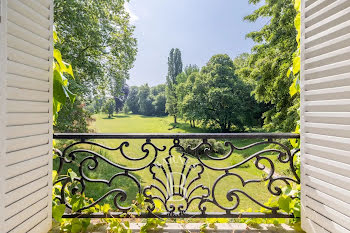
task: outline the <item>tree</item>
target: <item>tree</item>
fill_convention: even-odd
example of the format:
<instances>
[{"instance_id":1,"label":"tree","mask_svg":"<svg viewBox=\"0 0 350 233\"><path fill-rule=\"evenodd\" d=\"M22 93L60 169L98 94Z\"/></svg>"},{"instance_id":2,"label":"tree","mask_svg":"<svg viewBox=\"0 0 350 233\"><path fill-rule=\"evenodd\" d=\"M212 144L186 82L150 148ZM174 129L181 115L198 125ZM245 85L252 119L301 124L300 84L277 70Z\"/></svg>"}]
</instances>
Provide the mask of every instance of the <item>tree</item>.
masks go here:
<instances>
[{"instance_id":1,"label":"tree","mask_svg":"<svg viewBox=\"0 0 350 233\"><path fill-rule=\"evenodd\" d=\"M124 0L117 1L115 0L54 0L54 21L61 43L54 47L59 49L67 62L70 62L75 72L75 85L70 88L72 92L82 97L86 97L90 94L101 96L107 88L113 85L113 80L117 82L128 78L128 72L132 67L137 52L136 45L136 40L133 35L134 27L130 25L130 17L124 7ZM72 106L77 109L80 105L76 104ZM69 77L69 82L73 81ZM71 119L67 116L67 120ZM58 125L62 122L58 121ZM66 122L61 123L66 125Z\"/></svg>"},{"instance_id":2,"label":"tree","mask_svg":"<svg viewBox=\"0 0 350 233\"><path fill-rule=\"evenodd\" d=\"M209 61L206 66L203 67L199 75L196 75L192 89L192 93L184 98L185 102L185 106L192 106L196 108L194 112L196 118L198 118L207 124L211 124L219 126L222 132L228 132L234 126L236 130L243 131L244 127L247 123L246 116L249 115L251 110L249 108L255 101L250 95L250 89L246 84L235 75L235 68L232 61L228 55L219 54L212 57Z\"/></svg>"},{"instance_id":3,"label":"tree","mask_svg":"<svg viewBox=\"0 0 350 233\"><path fill-rule=\"evenodd\" d=\"M160 93L154 97L154 100L152 104L153 104L154 108L154 115L159 116L163 116L167 113L165 111L166 97L164 92L162 92Z\"/></svg>"},{"instance_id":4,"label":"tree","mask_svg":"<svg viewBox=\"0 0 350 233\"><path fill-rule=\"evenodd\" d=\"M166 111L171 115L174 117L174 122L176 125L177 121L177 117L178 111L177 106L178 100L176 94L177 77L182 71L183 64L182 63L181 52L178 48L174 49L173 47L170 52L168 59L168 73L166 79L166 85L167 83L166 90Z\"/></svg>"},{"instance_id":5,"label":"tree","mask_svg":"<svg viewBox=\"0 0 350 233\"><path fill-rule=\"evenodd\" d=\"M103 113L104 111L107 115L108 113L108 118L111 118L113 115L115 108L115 102L113 98L111 98L107 100L103 108Z\"/></svg>"},{"instance_id":6,"label":"tree","mask_svg":"<svg viewBox=\"0 0 350 233\"><path fill-rule=\"evenodd\" d=\"M138 94L139 90L140 89L136 86L131 86L130 89L128 97L126 101L126 105L127 105L129 110L134 114L139 114L140 111L138 102L139 102Z\"/></svg>"},{"instance_id":7,"label":"tree","mask_svg":"<svg viewBox=\"0 0 350 233\"><path fill-rule=\"evenodd\" d=\"M147 83L146 85L142 85L139 89L138 96L138 103L140 111L140 113L147 116L151 116L154 112L154 108L152 103L153 101L153 99L151 95L150 94L150 88Z\"/></svg>"},{"instance_id":8,"label":"tree","mask_svg":"<svg viewBox=\"0 0 350 233\"><path fill-rule=\"evenodd\" d=\"M196 127L196 120L201 119L201 117L197 107L195 97L193 93L193 87L195 80L199 75L199 68L195 66L186 67L184 72L177 76L178 82L176 91L178 99L178 112L179 116L186 120L184 121L189 121L191 127ZM196 67L195 69L192 67Z\"/></svg>"},{"instance_id":9,"label":"tree","mask_svg":"<svg viewBox=\"0 0 350 233\"><path fill-rule=\"evenodd\" d=\"M269 130L278 130L287 132L291 132L296 126L296 121L299 117L297 112L299 107L299 94L292 97L289 94L289 88L293 82L293 78L287 78L286 75L288 70L292 65L294 51L298 48L296 39L297 32L294 26L294 19L297 13L294 8L292 0L280 0L278 1L265 1L263 5L250 15L246 16L244 19L254 23L258 18L269 17L269 22L259 31L249 33L247 37L252 39L256 44L252 49L251 53L247 58L247 64L242 67L237 71L239 75L254 85L253 93L257 101L269 104L273 107L264 114L265 119L265 123L264 127ZM259 0L250 1L255 4L261 1Z\"/></svg>"},{"instance_id":10,"label":"tree","mask_svg":"<svg viewBox=\"0 0 350 233\"><path fill-rule=\"evenodd\" d=\"M129 91L129 87L124 81L122 85L119 89L121 89L117 92L116 90L113 95L114 96L115 104L116 108L115 109L116 113L120 112L123 108L128 96L130 89Z\"/></svg>"}]
</instances>

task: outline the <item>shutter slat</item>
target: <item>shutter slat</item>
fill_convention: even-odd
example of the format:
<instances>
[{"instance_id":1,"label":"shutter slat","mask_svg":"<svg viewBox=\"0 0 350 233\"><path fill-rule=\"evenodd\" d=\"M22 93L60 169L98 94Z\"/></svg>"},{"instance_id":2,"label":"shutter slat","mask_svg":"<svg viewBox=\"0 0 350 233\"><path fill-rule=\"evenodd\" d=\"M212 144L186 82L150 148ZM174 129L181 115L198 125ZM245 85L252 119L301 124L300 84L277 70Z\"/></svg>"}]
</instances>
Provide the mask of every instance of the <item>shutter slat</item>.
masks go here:
<instances>
[{"instance_id":1,"label":"shutter slat","mask_svg":"<svg viewBox=\"0 0 350 233\"><path fill-rule=\"evenodd\" d=\"M41 81L41 80L24 77L16 75L9 74L8 76L7 85L9 87L21 88L26 89L40 91L49 92L50 86L49 88L50 83L45 81Z\"/></svg>"},{"instance_id":2,"label":"shutter slat","mask_svg":"<svg viewBox=\"0 0 350 233\"><path fill-rule=\"evenodd\" d=\"M312 123L306 122L304 128L305 126L305 132L307 133L311 133L325 135L334 136L339 137L350 138L350 124L348 125L327 124L321 123Z\"/></svg>"},{"instance_id":3,"label":"shutter slat","mask_svg":"<svg viewBox=\"0 0 350 233\"><path fill-rule=\"evenodd\" d=\"M5 217L6 219L11 217L17 214L35 203L41 199L48 196L46 191L45 188L43 188L36 191L20 200L14 203L7 208L5 213Z\"/></svg>"},{"instance_id":4,"label":"shutter slat","mask_svg":"<svg viewBox=\"0 0 350 233\"><path fill-rule=\"evenodd\" d=\"M34 44L25 40L24 40L12 35L8 35L8 38L7 43L10 48L14 48L28 54L41 58L44 60L48 61L50 56L51 55L49 50L45 49Z\"/></svg>"},{"instance_id":5,"label":"shutter slat","mask_svg":"<svg viewBox=\"0 0 350 233\"><path fill-rule=\"evenodd\" d=\"M318 79L314 79L306 81L305 80L304 86L305 84L305 89L306 91L310 90L314 90L321 89L337 87L346 86L350 86L350 73L344 73L346 74L342 74L328 77Z\"/></svg>"},{"instance_id":6,"label":"shutter slat","mask_svg":"<svg viewBox=\"0 0 350 233\"><path fill-rule=\"evenodd\" d=\"M8 48L8 60L19 63L31 66L32 67L38 68L46 71L49 70L50 66L48 59L43 59L29 54L12 48Z\"/></svg>"},{"instance_id":7,"label":"shutter slat","mask_svg":"<svg viewBox=\"0 0 350 233\"><path fill-rule=\"evenodd\" d=\"M304 164L306 176L307 175L311 176L328 183L340 187L345 190L350 191L350 178L328 171L315 167L312 166L308 164Z\"/></svg>"},{"instance_id":8,"label":"shutter slat","mask_svg":"<svg viewBox=\"0 0 350 233\"><path fill-rule=\"evenodd\" d=\"M350 86L344 86L340 87L328 88L316 90L305 91L305 99L311 101L327 100L334 99L350 99Z\"/></svg>"},{"instance_id":9,"label":"shutter slat","mask_svg":"<svg viewBox=\"0 0 350 233\"><path fill-rule=\"evenodd\" d=\"M49 80L49 76L48 71L43 70L38 68L33 67L23 64L11 61L8 61L8 73L30 78L47 81Z\"/></svg>"},{"instance_id":10,"label":"shutter slat","mask_svg":"<svg viewBox=\"0 0 350 233\"><path fill-rule=\"evenodd\" d=\"M31 206L30 208L24 210L6 221L7 225L6 231L10 231L11 230L17 226L19 222L23 222L27 220L33 216L33 212L34 213L38 212L43 209L48 205L48 201L47 198L44 198Z\"/></svg>"},{"instance_id":11,"label":"shutter slat","mask_svg":"<svg viewBox=\"0 0 350 233\"><path fill-rule=\"evenodd\" d=\"M39 179L25 185L7 194L5 194L4 201L6 208L9 207L17 201L18 201L27 196L44 187L47 187L48 183L48 178L46 177L44 177Z\"/></svg>"},{"instance_id":12,"label":"shutter slat","mask_svg":"<svg viewBox=\"0 0 350 233\"><path fill-rule=\"evenodd\" d=\"M24 173L16 176L7 180L6 179L5 186L6 190L11 191L16 189L24 185L40 178L48 175L48 164L44 164L44 165L40 167L39 164L31 170Z\"/></svg>"},{"instance_id":13,"label":"shutter slat","mask_svg":"<svg viewBox=\"0 0 350 233\"><path fill-rule=\"evenodd\" d=\"M310 58L305 60L305 68L314 68L339 62L350 59L350 46L348 47L347 47L317 56Z\"/></svg>"},{"instance_id":14,"label":"shutter slat","mask_svg":"<svg viewBox=\"0 0 350 233\"><path fill-rule=\"evenodd\" d=\"M325 13L321 11L318 11L314 18L318 18L321 19L313 24L309 23L313 21L308 21L310 26L305 29L305 33L306 37L308 37L314 35L323 31L329 28L331 28L341 23L346 22L349 16L348 14L350 13L350 7L349 9L350 3L347 1L343 1L342 4L338 3L336 8L332 3L332 9L334 13L335 14L330 14L330 11L325 11L329 14L327 15L321 13ZM322 18L320 17L322 14Z\"/></svg>"},{"instance_id":15,"label":"shutter slat","mask_svg":"<svg viewBox=\"0 0 350 233\"><path fill-rule=\"evenodd\" d=\"M348 198L349 193L350 195L350 191L347 190L329 183L323 181L313 177L306 175L304 177L305 181L305 185L321 191L331 196L347 203L350 204L350 200Z\"/></svg>"},{"instance_id":16,"label":"shutter slat","mask_svg":"<svg viewBox=\"0 0 350 233\"><path fill-rule=\"evenodd\" d=\"M350 142L350 138L346 138L331 136L308 133L305 133L305 142L308 143L319 145L324 145L326 142L327 147L343 150L350 151L350 146L349 148Z\"/></svg>"},{"instance_id":17,"label":"shutter slat","mask_svg":"<svg viewBox=\"0 0 350 233\"><path fill-rule=\"evenodd\" d=\"M28 18L15 11L14 10L9 8L8 11L8 20L16 24L21 27L26 29L39 36L43 38L44 39L49 40L50 36L50 30L49 32L48 28L45 28L38 24L32 21Z\"/></svg>"},{"instance_id":18,"label":"shutter slat","mask_svg":"<svg viewBox=\"0 0 350 233\"><path fill-rule=\"evenodd\" d=\"M8 95L7 99L10 100L29 101L40 102L44 102L44 103L49 101L49 96L50 96L49 92L43 91L30 90L26 89L10 87L8 89Z\"/></svg>"},{"instance_id":19,"label":"shutter slat","mask_svg":"<svg viewBox=\"0 0 350 233\"><path fill-rule=\"evenodd\" d=\"M24 137L43 134L48 134L49 132L49 127L47 123L43 124L39 124L27 125L14 126L10 126L6 127L7 133L7 139L10 139Z\"/></svg>"},{"instance_id":20,"label":"shutter slat","mask_svg":"<svg viewBox=\"0 0 350 233\"><path fill-rule=\"evenodd\" d=\"M303 156L305 164L311 164L315 166L324 170L330 171L343 176L349 176L350 166L350 165L342 162L338 162L329 157L324 158L317 156L316 156L309 154L304 154ZM348 156L349 160L350 156Z\"/></svg>"},{"instance_id":21,"label":"shutter slat","mask_svg":"<svg viewBox=\"0 0 350 233\"><path fill-rule=\"evenodd\" d=\"M36 13L38 9L34 10L27 5L20 1L16 0L12 0L8 2L8 7L15 10L16 11L20 14L46 29L49 30L50 24L48 17L43 17L40 13Z\"/></svg>"},{"instance_id":22,"label":"shutter slat","mask_svg":"<svg viewBox=\"0 0 350 233\"><path fill-rule=\"evenodd\" d=\"M44 145L38 146L18 151L7 153L5 159L5 166L9 166L17 163L24 162L28 160L43 156L49 154L52 150L52 148L48 147L50 146L46 144Z\"/></svg>"},{"instance_id":23,"label":"shutter slat","mask_svg":"<svg viewBox=\"0 0 350 233\"><path fill-rule=\"evenodd\" d=\"M341 113L347 115L349 111L350 113L350 99L339 99L335 100L331 100L313 101L309 101L304 104L305 111L306 113L304 114L317 114L317 112L321 112L320 114L324 115L325 116L331 114L335 115L334 117L341 117L343 116L339 114L339 112L343 112ZM330 115L329 117L333 117L334 116ZM312 112L314 113L309 113ZM336 123L338 122L333 122Z\"/></svg>"},{"instance_id":24,"label":"shutter slat","mask_svg":"<svg viewBox=\"0 0 350 233\"><path fill-rule=\"evenodd\" d=\"M8 34L18 38L26 41L41 48L49 51L50 47L50 45L49 41L44 38L41 37L26 29L19 26L14 23L10 22L8 22L7 32ZM32 48L27 48L30 49L35 49L34 47ZM41 54L41 52L37 53L40 54Z\"/></svg>"},{"instance_id":25,"label":"shutter slat","mask_svg":"<svg viewBox=\"0 0 350 233\"><path fill-rule=\"evenodd\" d=\"M46 7L41 4L36 0L19 0L24 4L25 4L29 7L34 10L42 16L47 19L51 18L50 17L50 10Z\"/></svg>"},{"instance_id":26,"label":"shutter slat","mask_svg":"<svg viewBox=\"0 0 350 233\"><path fill-rule=\"evenodd\" d=\"M15 177L17 176L33 170L33 169L40 168L44 166L48 165L49 159L47 155L47 154L40 156L35 158L23 161L20 162L13 165L8 166L5 168L6 172L6 179L10 179Z\"/></svg>"},{"instance_id":27,"label":"shutter slat","mask_svg":"<svg viewBox=\"0 0 350 233\"><path fill-rule=\"evenodd\" d=\"M339 24L336 26L326 30L320 33L313 36L311 36L307 38L305 38L305 48L307 49L309 48L328 41L333 39L344 35L347 34L347 30L349 30L350 26L350 22L348 21L345 22L340 24Z\"/></svg>"},{"instance_id":28,"label":"shutter slat","mask_svg":"<svg viewBox=\"0 0 350 233\"><path fill-rule=\"evenodd\" d=\"M44 123L48 124L49 122L49 117L44 113L8 113L7 116L6 123L7 121L7 126L16 126L20 125L23 126L25 125L40 124Z\"/></svg>"},{"instance_id":29,"label":"shutter slat","mask_svg":"<svg viewBox=\"0 0 350 233\"><path fill-rule=\"evenodd\" d=\"M32 102L22 101L12 100L8 100L6 105L8 114L9 113L48 113L49 111L49 103L41 102Z\"/></svg>"},{"instance_id":30,"label":"shutter slat","mask_svg":"<svg viewBox=\"0 0 350 233\"><path fill-rule=\"evenodd\" d=\"M328 146L323 145L319 145L308 143L310 144L305 145L305 156L309 154L320 157L347 164L350 164L350 155L348 151L332 148L327 145Z\"/></svg>"},{"instance_id":31,"label":"shutter slat","mask_svg":"<svg viewBox=\"0 0 350 233\"><path fill-rule=\"evenodd\" d=\"M305 215L306 213L309 219L310 219L322 227L327 231L331 232L346 233L350 233L350 231L344 227L340 225L329 219L329 218L322 215L318 212L314 210L309 208L305 208ZM311 233L319 233L320 228L315 228L319 230L317 231L316 232L314 228L313 227Z\"/></svg>"},{"instance_id":32,"label":"shutter slat","mask_svg":"<svg viewBox=\"0 0 350 233\"><path fill-rule=\"evenodd\" d=\"M332 52L349 46L350 44L350 34L346 34L339 37L332 39L320 44L314 46L305 50L305 59L307 59L322 55L323 54Z\"/></svg>"},{"instance_id":33,"label":"shutter slat","mask_svg":"<svg viewBox=\"0 0 350 233\"><path fill-rule=\"evenodd\" d=\"M48 218L49 215L47 205L43 207L43 209L38 212L35 213L22 223L9 232L10 233L27 233L29 228L30 229L31 229L35 227L39 224L46 220L46 223L49 227L49 225L47 222L52 220ZM41 232L39 231L44 229L37 229L37 232ZM48 228L47 231L51 229L49 228Z\"/></svg>"},{"instance_id":34,"label":"shutter slat","mask_svg":"<svg viewBox=\"0 0 350 233\"><path fill-rule=\"evenodd\" d=\"M33 147L38 146L44 145L49 143L49 139L48 134L42 134L44 135L39 135L27 137L12 139L7 140L7 153L19 150L21 150Z\"/></svg>"}]
</instances>

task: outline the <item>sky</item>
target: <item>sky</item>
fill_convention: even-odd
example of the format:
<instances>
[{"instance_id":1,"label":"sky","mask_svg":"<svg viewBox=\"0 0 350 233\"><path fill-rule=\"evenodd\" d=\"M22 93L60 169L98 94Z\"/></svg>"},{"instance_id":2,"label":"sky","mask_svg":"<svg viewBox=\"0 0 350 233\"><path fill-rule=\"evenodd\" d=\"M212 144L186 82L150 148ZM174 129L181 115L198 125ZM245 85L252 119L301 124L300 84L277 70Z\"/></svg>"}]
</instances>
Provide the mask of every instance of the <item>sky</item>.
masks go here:
<instances>
[{"instance_id":1,"label":"sky","mask_svg":"<svg viewBox=\"0 0 350 233\"><path fill-rule=\"evenodd\" d=\"M243 21L243 17L253 12L258 7L253 5L248 4L248 0L131 0L126 5L127 10L130 14L132 24L135 25L135 36L138 41L138 53L134 64L134 68L130 71L130 79L126 82L131 86L135 85L138 86L148 83L151 87L165 82L167 73L167 59L171 48L179 48L182 53L182 59L184 67L190 64L195 64L201 67L205 65L214 54L228 54L232 59L243 52L249 52L253 44L253 40L244 38L246 34L252 31L258 30L265 24L267 20L260 20L254 23Z\"/></svg>"}]
</instances>

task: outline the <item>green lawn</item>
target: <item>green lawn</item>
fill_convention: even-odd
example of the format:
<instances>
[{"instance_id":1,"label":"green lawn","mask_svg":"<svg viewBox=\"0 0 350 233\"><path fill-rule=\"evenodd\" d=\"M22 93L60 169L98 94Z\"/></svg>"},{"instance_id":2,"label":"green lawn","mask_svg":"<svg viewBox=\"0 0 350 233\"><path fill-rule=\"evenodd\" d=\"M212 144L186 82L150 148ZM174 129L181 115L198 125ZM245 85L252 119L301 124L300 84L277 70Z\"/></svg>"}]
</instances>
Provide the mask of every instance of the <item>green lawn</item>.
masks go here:
<instances>
[{"instance_id":1,"label":"green lawn","mask_svg":"<svg viewBox=\"0 0 350 233\"><path fill-rule=\"evenodd\" d=\"M148 117L137 115L129 115L119 114L110 119L104 114L94 115L95 120L90 126L93 131L100 133L204 133L204 129L194 128L190 128L188 124L180 121L177 128L173 128L172 124L173 120L171 117ZM236 203L227 201L226 193L232 189L239 189L249 194L257 200L263 203L267 201L270 195L264 183L251 183L243 187L241 182L236 176L229 176L219 181L214 194L218 203L226 207L232 206ZM130 178L121 177L112 182L111 187L108 187L104 184L88 183L86 191L86 195L96 200L108 191L117 187L126 190L128 194L128 198L123 204L127 205L131 203L137 192L137 186L132 182ZM131 161L124 158L119 151L110 151L91 146L84 147L96 151L116 163L127 167L138 168L151 161L154 152L151 147L147 147L150 151L150 156L144 160L138 161ZM224 168L243 160L246 157L257 151L262 150L265 146L259 146L243 151L239 151L231 155L228 159L220 161L204 160L209 166L220 168ZM120 170L104 162L100 162L96 170L92 172L87 168L88 164L92 165L94 163L90 162L85 165L84 171L90 179L109 179ZM253 162L249 162L248 166L246 166L231 170L245 179L258 179L267 174L256 168ZM188 191L189 193L195 186L202 184L211 188L218 177L225 172L206 169L199 180L195 181ZM177 151L172 150L173 157L170 161L171 166L174 176L175 185L179 183L184 160ZM139 158L146 154L140 149L145 140L127 140L131 144L125 148L125 154L131 157ZM165 158L169 156L169 149L173 144L172 140L165 139L151 140L159 148L166 146L166 151L160 153L156 162L164 165L169 175L166 165ZM148 168L131 173L140 181L143 187L153 184L160 186L159 182L154 180ZM244 196L240 194L241 204L235 211L245 210L249 208L260 210L260 207ZM124 140L95 140L98 142L110 147L118 147ZM256 140L246 139L230 141L236 146L241 147L256 142ZM199 169L198 167L190 172L187 180L186 185L198 175ZM188 171L189 166L193 164L197 164L199 160L189 155L185 172ZM213 205L206 204L208 211L223 211ZM158 169L155 174L162 180L166 180L166 176ZM197 211L198 202L194 201L189 208L190 211ZM192 196L202 195L206 192L200 189L194 192ZM109 195L106 201L112 203L114 195ZM285 169L286 165L279 165L276 169ZM185 202L174 201L175 206ZM160 194L156 191L152 190L153 195ZM278 171L280 174L284 171Z\"/></svg>"}]
</instances>

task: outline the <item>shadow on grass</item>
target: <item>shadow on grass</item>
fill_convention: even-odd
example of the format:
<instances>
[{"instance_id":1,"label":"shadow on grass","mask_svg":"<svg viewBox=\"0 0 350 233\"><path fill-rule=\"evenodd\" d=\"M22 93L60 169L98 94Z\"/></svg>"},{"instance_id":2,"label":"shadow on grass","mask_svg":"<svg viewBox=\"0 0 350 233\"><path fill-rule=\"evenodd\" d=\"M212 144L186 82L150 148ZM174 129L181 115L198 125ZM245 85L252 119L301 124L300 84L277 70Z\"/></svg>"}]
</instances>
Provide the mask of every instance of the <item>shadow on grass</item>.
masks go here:
<instances>
[{"instance_id":1,"label":"shadow on grass","mask_svg":"<svg viewBox=\"0 0 350 233\"><path fill-rule=\"evenodd\" d=\"M140 115L140 118L147 118L145 119L150 118L166 118L169 116L164 115L166 116L152 116Z\"/></svg>"},{"instance_id":2,"label":"shadow on grass","mask_svg":"<svg viewBox=\"0 0 350 233\"><path fill-rule=\"evenodd\" d=\"M109 119L107 120L122 118L128 118L131 116L127 115L113 115L113 116L109 118L110 117L104 117L101 119Z\"/></svg>"}]
</instances>

